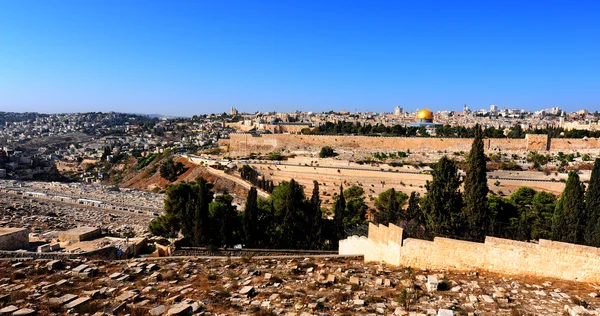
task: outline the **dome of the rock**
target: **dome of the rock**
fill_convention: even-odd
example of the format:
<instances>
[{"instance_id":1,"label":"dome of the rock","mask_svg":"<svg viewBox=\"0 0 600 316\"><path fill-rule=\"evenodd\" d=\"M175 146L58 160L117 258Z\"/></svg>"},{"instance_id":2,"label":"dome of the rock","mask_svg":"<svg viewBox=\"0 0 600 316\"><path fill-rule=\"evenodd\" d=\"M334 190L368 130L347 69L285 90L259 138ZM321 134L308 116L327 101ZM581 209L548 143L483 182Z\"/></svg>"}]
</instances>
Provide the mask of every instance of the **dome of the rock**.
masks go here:
<instances>
[{"instance_id":1,"label":"dome of the rock","mask_svg":"<svg viewBox=\"0 0 600 316\"><path fill-rule=\"evenodd\" d=\"M432 112L427 109L423 109L417 113L417 119L424 120L433 120L434 117Z\"/></svg>"}]
</instances>

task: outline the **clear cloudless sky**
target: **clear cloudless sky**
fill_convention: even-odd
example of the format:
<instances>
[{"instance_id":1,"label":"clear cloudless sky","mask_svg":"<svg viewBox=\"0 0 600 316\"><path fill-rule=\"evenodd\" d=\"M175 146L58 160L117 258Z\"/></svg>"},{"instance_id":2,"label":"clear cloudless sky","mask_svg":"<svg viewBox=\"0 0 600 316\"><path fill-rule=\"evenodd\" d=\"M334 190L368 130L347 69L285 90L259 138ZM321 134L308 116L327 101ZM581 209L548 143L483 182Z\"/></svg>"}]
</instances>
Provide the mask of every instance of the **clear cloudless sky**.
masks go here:
<instances>
[{"instance_id":1,"label":"clear cloudless sky","mask_svg":"<svg viewBox=\"0 0 600 316\"><path fill-rule=\"evenodd\" d=\"M352 1L290 0L251 1L201 0L146 1L122 0L0 0L0 111L80 112L87 111L108 111L188 115L229 111L231 105L242 111L322 111L335 110L391 112L397 104L410 111L419 108L461 110L464 103L472 109L489 108L489 104L533 110L558 106L568 110L600 110L600 1Z\"/></svg>"}]
</instances>

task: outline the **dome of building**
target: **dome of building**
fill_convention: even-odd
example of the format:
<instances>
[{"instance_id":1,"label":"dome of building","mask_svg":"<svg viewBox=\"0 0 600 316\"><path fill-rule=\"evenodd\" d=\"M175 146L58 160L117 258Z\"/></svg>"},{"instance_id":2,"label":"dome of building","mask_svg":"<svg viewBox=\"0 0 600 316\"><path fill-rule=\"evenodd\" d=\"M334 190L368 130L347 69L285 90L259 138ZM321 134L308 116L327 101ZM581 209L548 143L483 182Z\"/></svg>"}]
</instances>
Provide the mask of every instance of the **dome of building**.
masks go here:
<instances>
[{"instance_id":1,"label":"dome of building","mask_svg":"<svg viewBox=\"0 0 600 316\"><path fill-rule=\"evenodd\" d=\"M434 116L432 112L427 109L423 109L417 113L417 119L424 120L433 120Z\"/></svg>"}]
</instances>

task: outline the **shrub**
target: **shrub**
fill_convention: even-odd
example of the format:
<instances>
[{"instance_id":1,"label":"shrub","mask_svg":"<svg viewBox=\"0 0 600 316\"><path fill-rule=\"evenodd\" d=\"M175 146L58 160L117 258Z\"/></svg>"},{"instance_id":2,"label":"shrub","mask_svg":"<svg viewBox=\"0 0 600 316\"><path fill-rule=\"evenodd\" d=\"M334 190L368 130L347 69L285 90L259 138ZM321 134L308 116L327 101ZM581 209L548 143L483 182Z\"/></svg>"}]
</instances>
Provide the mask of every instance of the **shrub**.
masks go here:
<instances>
[{"instance_id":1,"label":"shrub","mask_svg":"<svg viewBox=\"0 0 600 316\"><path fill-rule=\"evenodd\" d=\"M283 160L284 158L284 157L280 152L274 151L268 154L266 159L271 160Z\"/></svg>"},{"instance_id":2,"label":"shrub","mask_svg":"<svg viewBox=\"0 0 600 316\"><path fill-rule=\"evenodd\" d=\"M516 163L511 161L512 162L502 162L498 164L498 169L501 170L520 171L522 170L521 166Z\"/></svg>"},{"instance_id":3,"label":"shrub","mask_svg":"<svg viewBox=\"0 0 600 316\"><path fill-rule=\"evenodd\" d=\"M324 158L333 157L337 155L334 151L332 147L328 146L323 146L325 147L322 147L320 152L319 155L320 158Z\"/></svg>"}]
</instances>

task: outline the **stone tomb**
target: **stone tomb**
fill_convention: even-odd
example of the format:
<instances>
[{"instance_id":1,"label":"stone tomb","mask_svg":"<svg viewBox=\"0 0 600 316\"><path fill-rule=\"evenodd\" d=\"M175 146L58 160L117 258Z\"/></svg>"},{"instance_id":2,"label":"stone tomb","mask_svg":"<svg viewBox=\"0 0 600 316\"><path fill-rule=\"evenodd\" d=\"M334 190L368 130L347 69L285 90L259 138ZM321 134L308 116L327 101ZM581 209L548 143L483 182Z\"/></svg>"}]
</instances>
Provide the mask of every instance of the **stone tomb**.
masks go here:
<instances>
[{"instance_id":1,"label":"stone tomb","mask_svg":"<svg viewBox=\"0 0 600 316\"><path fill-rule=\"evenodd\" d=\"M6 250L10 251L22 249L29 250L29 233L27 229L23 228L0 228L0 250Z\"/></svg>"},{"instance_id":2,"label":"stone tomb","mask_svg":"<svg viewBox=\"0 0 600 316\"><path fill-rule=\"evenodd\" d=\"M78 227L67 231L63 231L58 233L58 238L62 243L67 241L72 242L78 242L97 239L97 238L101 237L101 229L96 227Z\"/></svg>"}]
</instances>

